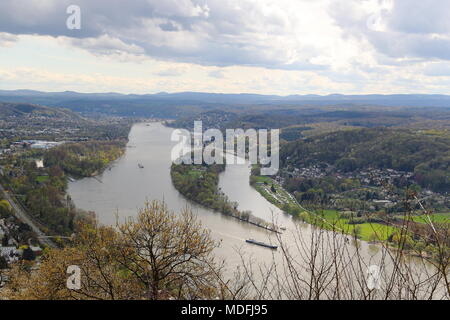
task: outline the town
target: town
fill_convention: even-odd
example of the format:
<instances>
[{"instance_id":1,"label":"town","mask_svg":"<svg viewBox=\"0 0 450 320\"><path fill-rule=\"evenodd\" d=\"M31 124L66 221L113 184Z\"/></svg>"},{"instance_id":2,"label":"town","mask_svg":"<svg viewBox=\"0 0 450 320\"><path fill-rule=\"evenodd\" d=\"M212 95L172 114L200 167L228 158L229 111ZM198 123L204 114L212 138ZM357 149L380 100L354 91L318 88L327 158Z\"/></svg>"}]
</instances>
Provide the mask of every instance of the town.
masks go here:
<instances>
[{"instance_id":1,"label":"town","mask_svg":"<svg viewBox=\"0 0 450 320\"><path fill-rule=\"evenodd\" d=\"M450 208L450 199L447 194L435 192L419 187L415 180L415 176L413 172L398 171L393 169L382 169L370 168L349 172L345 172L330 165L314 166L284 169L274 178L279 184L285 186L288 190L296 192L297 190L293 186L296 182L306 180L319 182L327 180L345 186L339 190L327 190L327 203L330 208L337 209L350 210L348 206L356 206L356 209L374 212L382 210L389 212L402 211L405 198L405 188L415 191L417 199L424 203L429 207L439 209L446 209ZM304 201L309 199L300 197L300 200ZM360 200L358 201L344 201L346 200ZM306 193L309 190L302 190Z\"/></svg>"},{"instance_id":2,"label":"town","mask_svg":"<svg viewBox=\"0 0 450 320\"><path fill-rule=\"evenodd\" d=\"M49 231L49 226L38 218L30 206L30 195L24 194L24 186L31 190L38 188L46 188L45 184L52 182L54 172L45 167L45 156L49 150L65 145L97 143L99 141L112 141L118 137L126 139L131 123L138 120L118 117L85 118L68 110L62 109L53 109L42 106L27 104L0 103L0 223L0 270L5 269L19 261L28 262L34 262L33 267L38 267L40 257L46 247L55 247L68 235L59 233L51 233L52 237L48 237L42 230ZM55 195L55 201L66 203L64 192L59 191ZM56 180L60 184L64 185L73 178L64 175ZM23 187L17 188L23 191L11 190L11 181L19 181ZM0 288L8 278L4 275L0 281Z\"/></svg>"}]
</instances>

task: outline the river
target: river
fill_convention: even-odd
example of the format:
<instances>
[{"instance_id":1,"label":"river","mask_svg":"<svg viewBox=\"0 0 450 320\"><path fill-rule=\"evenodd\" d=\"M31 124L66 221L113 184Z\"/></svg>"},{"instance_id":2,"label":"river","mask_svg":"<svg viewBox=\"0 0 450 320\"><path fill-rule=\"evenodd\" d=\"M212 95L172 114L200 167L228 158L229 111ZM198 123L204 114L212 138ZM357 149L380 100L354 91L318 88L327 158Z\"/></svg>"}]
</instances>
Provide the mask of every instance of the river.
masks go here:
<instances>
[{"instance_id":1,"label":"river","mask_svg":"<svg viewBox=\"0 0 450 320\"><path fill-rule=\"evenodd\" d=\"M170 137L173 129L163 126L160 122L159 123L137 124L133 126L129 135L129 141L125 155L113 163L111 167L95 178L86 178L69 183L68 192L78 208L95 212L100 222L104 224L115 224L116 217L123 218L135 216L139 207L143 207L144 201L157 199L165 201L171 210L178 212L187 206L191 207L205 227L211 230L212 237L222 242L217 251L217 255L224 259L231 265L239 262L239 256L237 250L245 251L249 258L252 254L259 259L270 261L276 252L260 247L245 243L246 239L252 238L262 241L273 242L273 234L262 229L197 205L186 199L173 187L170 175L171 157L171 151L176 142L171 142ZM220 187L231 199L239 203L239 209L251 210L253 214L266 220L271 220L272 211L281 217L280 224L285 225L290 222L290 218L281 213L279 209L269 203L255 190L249 186L249 178L250 168L245 165L227 167L224 173L220 174ZM140 169L137 164L142 164L144 168Z\"/></svg>"},{"instance_id":2,"label":"river","mask_svg":"<svg viewBox=\"0 0 450 320\"><path fill-rule=\"evenodd\" d=\"M170 140L172 129L157 122L146 124L135 124L130 131L126 153L101 175L95 178L87 178L69 183L68 191L78 208L95 212L101 223L111 225L115 224L117 218L122 219L135 216L139 207L143 207L144 201L157 199L165 201L171 210L178 212L187 206L191 207L205 227L209 229L213 238L221 241L220 247L216 249L216 255L225 260L228 266L232 269L241 263L239 251L256 265L280 260L281 255L280 250L276 251L246 243L245 240L251 238L266 242L275 242L273 233L197 205L184 198L172 185L170 173L172 147L177 143ZM228 165L220 177L219 188L233 201L238 201L240 210L251 210L254 215L270 222L273 217L279 226L283 226L287 228L282 237L284 241L293 243L293 230L299 227L301 237L308 242L311 235L312 226L295 222L288 216L261 196L258 192L249 185L250 168L246 165ZM361 248L369 263L380 254L380 247L361 242ZM143 164L143 168L139 168L139 164Z\"/></svg>"}]
</instances>

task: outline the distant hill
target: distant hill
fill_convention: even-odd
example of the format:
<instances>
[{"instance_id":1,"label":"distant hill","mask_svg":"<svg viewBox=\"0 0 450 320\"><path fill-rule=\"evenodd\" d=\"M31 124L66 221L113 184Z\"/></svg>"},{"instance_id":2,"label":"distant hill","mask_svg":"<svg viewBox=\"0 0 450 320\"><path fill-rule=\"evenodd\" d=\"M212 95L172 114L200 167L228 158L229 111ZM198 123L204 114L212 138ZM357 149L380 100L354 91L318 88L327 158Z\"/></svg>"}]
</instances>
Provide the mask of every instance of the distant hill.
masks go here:
<instances>
[{"instance_id":1,"label":"distant hill","mask_svg":"<svg viewBox=\"0 0 450 320\"><path fill-rule=\"evenodd\" d=\"M288 106L284 107L276 106L269 107L265 106L258 107L250 106L246 108L241 106L234 107L230 106L202 112L190 112L186 115L182 113L176 121L172 122L170 126L192 129L195 121L202 120L204 129L211 128L228 129L226 128L284 129L291 132L298 131L298 127L302 127L302 131L312 130L306 135L335 131L340 128L363 127L371 128L380 127L397 127L420 128L450 129L450 109L427 107L420 108L400 107L334 106ZM288 140L294 139L298 134L288 135ZM318 123L317 130L310 125ZM297 127L297 129L288 129L288 127Z\"/></svg>"},{"instance_id":2,"label":"distant hill","mask_svg":"<svg viewBox=\"0 0 450 320\"><path fill-rule=\"evenodd\" d=\"M0 97L4 97L10 99L24 99L37 100L41 99L66 100L103 100L116 99L124 101L176 101L186 103L192 102L218 104L287 104L298 103L316 105L352 104L365 104L389 106L421 106L450 107L450 95L428 94L402 94L382 95L378 94L362 95L344 95L340 94L320 95L290 95L286 96L272 95L249 94L245 93L237 94L208 93L200 92L189 92L169 93L163 92L155 94L142 94L96 93L79 93L70 91L60 92L44 92L29 90L0 90Z\"/></svg>"},{"instance_id":3,"label":"distant hill","mask_svg":"<svg viewBox=\"0 0 450 320\"><path fill-rule=\"evenodd\" d=\"M82 113L99 113L123 116L175 118L184 117L196 113L219 109L260 108L265 106L271 108L301 106L319 107L324 106L370 106L401 107L433 107L450 109L450 96L444 95L415 95L411 94L401 95L343 95L335 94L323 96L317 95L292 95L288 96L245 94L227 94L192 92L146 94L142 95L110 93L79 93L70 91L62 92L44 92L28 90L16 90L12 91L0 90L0 101L15 102L22 102L52 106L60 106Z\"/></svg>"},{"instance_id":4,"label":"distant hill","mask_svg":"<svg viewBox=\"0 0 450 320\"><path fill-rule=\"evenodd\" d=\"M236 113L228 112L217 110L208 111L185 117L181 117L181 118L167 125L177 128L185 128L191 130L194 128L194 121L202 121L203 130L206 130L210 128L219 128L221 129L232 122L239 118Z\"/></svg>"},{"instance_id":5,"label":"distant hill","mask_svg":"<svg viewBox=\"0 0 450 320\"><path fill-rule=\"evenodd\" d=\"M78 119L76 118L82 119L79 115L75 113L70 110L59 108L54 108L37 105L33 104L25 103L0 103L0 117L22 117L31 115L38 116L57 118L63 118Z\"/></svg>"}]
</instances>

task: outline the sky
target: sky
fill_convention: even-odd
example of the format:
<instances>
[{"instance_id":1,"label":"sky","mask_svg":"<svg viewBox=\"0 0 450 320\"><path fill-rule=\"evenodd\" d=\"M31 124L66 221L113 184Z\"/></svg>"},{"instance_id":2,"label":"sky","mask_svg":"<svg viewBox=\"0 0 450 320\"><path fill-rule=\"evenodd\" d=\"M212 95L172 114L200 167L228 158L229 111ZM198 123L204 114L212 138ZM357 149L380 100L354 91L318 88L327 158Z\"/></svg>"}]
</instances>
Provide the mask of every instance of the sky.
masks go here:
<instances>
[{"instance_id":1,"label":"sky","mask_svg":"<svg viewBox=\"0 0 450 320\"><path fill-rule=\"evenodd\" d=\"M434 0L0 0L0 90L27 89L46 91L112 92L143 94L147 93L192 91L229 93L292 94L384 94L399 93L450 94L450 1ZM67 28L78 19L70 9L74 4L80 9L80 28Z\"/></svg>"}]
</instances>

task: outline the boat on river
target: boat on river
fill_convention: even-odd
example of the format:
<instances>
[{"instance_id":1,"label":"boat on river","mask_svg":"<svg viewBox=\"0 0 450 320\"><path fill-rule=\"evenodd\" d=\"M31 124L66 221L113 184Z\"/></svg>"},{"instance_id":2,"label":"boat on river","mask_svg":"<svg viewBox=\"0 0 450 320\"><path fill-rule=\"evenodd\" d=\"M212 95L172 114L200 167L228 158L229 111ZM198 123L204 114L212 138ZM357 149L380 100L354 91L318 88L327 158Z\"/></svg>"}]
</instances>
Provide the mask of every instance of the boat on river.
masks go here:
<instances>
[{"instance_id":1,"label":"boat on river","mask_svg":"<svg viewBox=\"0 0 450 320\"><path fill-rule=\"evenodd\" d=\"M258 241L257 241L253 239L247 239L246 242L249 243L257 245L268 248L276 250L278 247L274 245L268 244Z\"/></svg>"}]
</instances>

